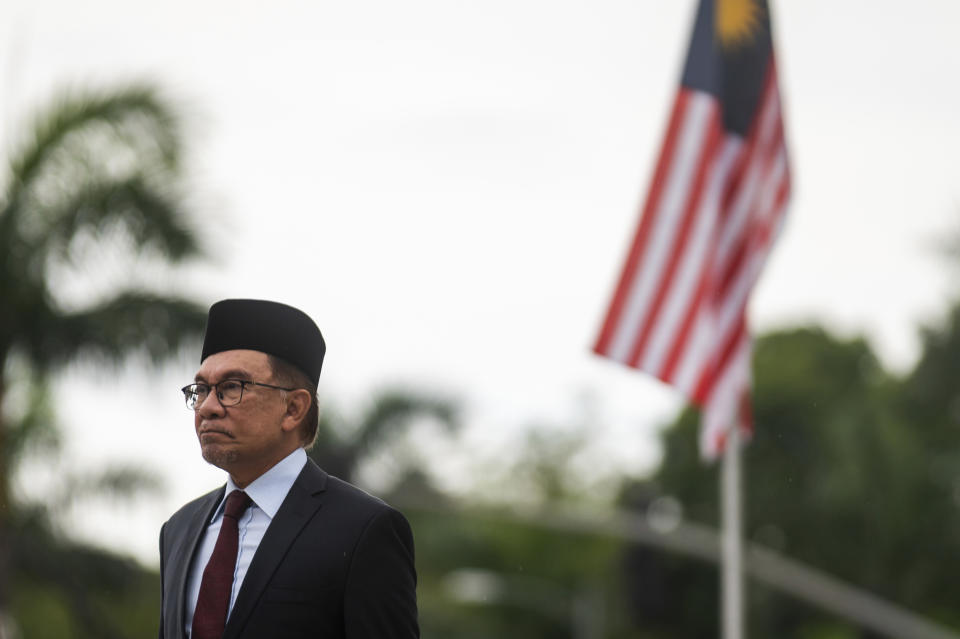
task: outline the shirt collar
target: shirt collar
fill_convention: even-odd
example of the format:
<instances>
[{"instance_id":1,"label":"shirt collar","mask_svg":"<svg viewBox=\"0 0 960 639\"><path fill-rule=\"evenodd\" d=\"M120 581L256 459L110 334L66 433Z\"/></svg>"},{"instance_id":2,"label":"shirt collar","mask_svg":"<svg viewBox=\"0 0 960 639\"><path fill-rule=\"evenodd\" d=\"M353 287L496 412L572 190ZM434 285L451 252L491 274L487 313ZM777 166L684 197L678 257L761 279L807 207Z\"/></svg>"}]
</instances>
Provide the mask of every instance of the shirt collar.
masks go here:
<instances>
[{"instance_id":1,"label":"shirt collar","mask_svg":"<svg viewBox=\"0 0 960 639\"><path fill-rule=\"evenodd\" d=\"M243 489L256 505L272 520L307 461L306 453L303 448L298 448ZM226 496L238 488L228 475L224 497L213 515L212 522L221 516Z\"/></svg>"}]
</instances>

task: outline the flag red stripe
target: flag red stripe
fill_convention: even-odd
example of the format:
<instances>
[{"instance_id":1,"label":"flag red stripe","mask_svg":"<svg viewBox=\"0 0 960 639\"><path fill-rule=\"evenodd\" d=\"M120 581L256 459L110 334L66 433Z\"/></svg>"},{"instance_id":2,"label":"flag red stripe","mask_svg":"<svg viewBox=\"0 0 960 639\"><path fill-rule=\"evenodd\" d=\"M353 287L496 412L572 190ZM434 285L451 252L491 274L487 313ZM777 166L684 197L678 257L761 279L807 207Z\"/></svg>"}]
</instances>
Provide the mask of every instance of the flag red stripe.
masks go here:
<instances>
[{"instance_id":1,"label":"flag red stripe","mask_svg":"<svg viewBox=\"0 0 960 639\"><path fill-rule=\"evenodd\" d=\"M702 249L698 265L697 282L684 311L677 316L677 327L666 350L659 377L668 383L681 386L681 390L686 390L684 381L676 379L678 367L688 349L697 349L696 345L690 342L694 338L692 334L698 318L704 314L708 299L707 295L713 285L714 276L711 268L715 244L710 238ZM738 163L742 147L737 136L725 135L723 140L712 162L710 183L704 196L711 198L703 205L711 208L703 213L715 217L716 209L729 178L731 168ZM711 238L716 236L716 220L711 223ZM690 358L696 354L687 354Z\"/></svg>"},{"instance_id":2,"label":"flag red stripe","mask_svg":"<svg viewBox=\"0 0 960 639\"><path fill-rule=\"evenodd\" d=\"M717 300L722 300L727 299L730 293L730 288L741 272L747 259L748 249L748 243L752 240L747 234L742 234L736 239L737 243L735 247L731 252L725 264L722 265L722 271L716 283L715 296Z\"/></svg>"},{"instance_id":3,"label":"flag red stripe","mask_svg":"<svg viewBox=\"0 0 960 639\"><path fill-rule=\"evenodd\" d=\"M732 354L736 352L736 346L746 332L745 300L734 327L720 342L721 346L713 363L704 369L693 395L694 400L702 406L706 403L715 386L716 381L721 377L726 370L726 366Z\"/></svg>"},{"instance_id":4,"label":"flag red stripe","mask_svg":"<svg viewBox=\"0 0 960 639\"><path fill-rule=\"evenodd\" d=\"M724 321L720 321L721 333L720 338L722 346L713 365L705 368L694 392L694 399L699 403L706 402L717 382L725 373L729 358L735 352L737 340L741 337L748 339L745 319L747 295L755 280L772 242L774 230L778 227L777 223L785 209L787 191L783 190L784 197L777 208L777 214L754 228L753 243L751 250L742 252L739 266L727 287L726 296L722 298L721 316L727 316L725 310L735 309L736 319L729 329L723 331Z\"/></svg>"},{"instance_id":5,"label":"flag red stripe","mask_svg":"<svg viewBox=\"0 0 960 639\"><path fill-rule=\"evenodd\" d=\"M763 192L766 180L772 177L764 158L776 157L783 149L782 123L779 119L779 112L771 114L767 109L776 108L777 95L773 88L775 84L768 79L767 90L760 108L760 114L751 129L752 137L747 143L746 159L742 166L741 178L744 183L737 185L734 202L749 195L753 197L741 204L754 220L754 225L732 217L727 219L728 227L722 232L731 233L729 225L740 223L743 227L733 235L735 244L716 266L721 270L714 292L714 302L717 306L720 332L716 337L719 341L719 349L703 369L693 392L694 401L701 403L706 401L718 380L724 375L728 361L741 337L747 338L745 318L747 295L772 240L772 226L758 222L768 217L764 212L756 211L758 195ZM724 319L732 309L736 309L736 318L733 325L724 331ZM752 178L754 185L745 185ZM767 121L767 117L775 117L774 121ZM784 210L775 205L774 210Z\"/></svg>"},{"instance_id":6,"label":"flag red stripe","mask_svg":"<svg viewBox=\"0 0 960 639\"><path fill-rule=\"evenodd\" d=\"M739 161L731 173L724 199L721 205L720 214L721 221L725 221L730 212L743 184L746 173L751 164L758 141L758 130L763 117L755 117L750 124L745 138L746 144ZM772 94L776 93L776 83L772 71L772 61L761 93L763 97L759 103L758 111L761 115Z\"/></svg>"},{"instance_id":7,"label":"flag red stripe","mask_svg":"<svg viewBox=\"0 0 960 639\"><path fill-rule=\"evenodd\" d=\"M752 128L752 139L748 141L748 159L744 166L744 184L739 185L737 198L749 196L749 200L742 203L745 213L744 228L736 231L734 245L718 267L721 273L718 279L717 299L725 299L729 294L730 288L746 262L748 254L754 251L756 223L767 216L767 212L758 210L758 206L762 204L761 198L765 193L778 153L783 147L783 136L782 123L777 119L772 122L767 130L760 127L770 117L777 117L778 113L771 115L768 110L777 108L777 96L769 77L759 115ZM750 192L745 191L749 187Z\"/></svg>"},{"instance_id":8,"label":"flag red stripe","mask_svg":"<svg viewBox=\"0 0 960 639\"><path fill-rule=\"evenodd\" d=\"M687 245L690 239L690 232L696 213L700 209L705 192L704 185L708 170L712 165L722 134L718 112L714 109L709 118L707 138L699 153L696 175L692 188L689 192L680 227L669 255L669 259L663 272L654 298L648 309L647 316L642 324L642 329L628 359L630 366L637 366L646 350L649 337L660 318L665 298L674 288L674 280L679 262L686 253Z\"/></svg>"},{"instance_id":9,"label":"flag red stripe","mask_svg":"<svg viewBox=\"0 0 960 639\"><path fill-rule=\"evenodd\" d=\"M662 373L662 379L671 384L675 382L674 377L684 349L689 346L690 334L699 313L703 312L703 307L708 293L711 276L710 268L702 268L696 292L677 332L668 354ZM705 262L709 264L712 252L706 256Z\"/></svg>"},{"instance_id":10,"label":"flag red stripe","mask_svg":"<svg viewBox=\"0 0 960 639\"><path fill-rule=\"evenodd\" d=\"M776 93L772 90L766 92L758 110L759 114L754 123L745 144L744 159L740 174L736 182L731 182L732 186L729 208L721 212L721 222L720 227L724 230L719 234L717 258L721 269L728 258L732 242L745 232L756 195L761 175L762 159L769 143L768 136L780 128L779 121L768 121L779 112L770 111L776 107Z\"/></svg>"},{"instance_id":11,"label":"flag red stripe","mask_svg":"<svg viewBox=\"0 0 960 639\"><path fill-rule=\"evenodd\" d=\"M722 449L729 430L735 423L739 423L742 431L749 436L752 432L752 412L744 409L744 405L749 403L750 372L751 364L751 341L748 333L745 329L733 343L728 360L712 392L705 398L702 419L701 446L703 451L712 454L718 454Z\"/></svg>"},{"instance_id":12,"label":"flag red stripe","mask_svg":"<svg viewBox=\"0 0 960 639\"><path fill-rule=\"evenodd\" d=\"M690 397L699 370L710 360L709 344L712 340L709 334L711 324L713 291L715 287L716 275L715 271L717 238L722 229L714 219L711 238L703 250L700 278L697 292L682 318L678 318L679 328L665 358L662 379L674 385ZM719 210L718 206L729 179L730 173L740 163L743 147L741 140L738 136L727 134L716 163L717 174L713 177L720 182L710 188L720 189L710 196L711 215L717 217Z\"/></svg>"},{"instance_id":13,"label":"flag red stripe","mask_svg":"<svg viewBox=\"0 0 960 639\"><path fill-rule=\"evenodd\" d=\"M654 220L652 212L659 201L667 175L668 170L672 163L681 123L689 101L689 92L680 90L675 100L667 132L641 219L606 318L594 349L598 354L608 354L610 342L619 324L625 301L632 288L640 258L647 243Z\"/></svg>"}]
</instances>

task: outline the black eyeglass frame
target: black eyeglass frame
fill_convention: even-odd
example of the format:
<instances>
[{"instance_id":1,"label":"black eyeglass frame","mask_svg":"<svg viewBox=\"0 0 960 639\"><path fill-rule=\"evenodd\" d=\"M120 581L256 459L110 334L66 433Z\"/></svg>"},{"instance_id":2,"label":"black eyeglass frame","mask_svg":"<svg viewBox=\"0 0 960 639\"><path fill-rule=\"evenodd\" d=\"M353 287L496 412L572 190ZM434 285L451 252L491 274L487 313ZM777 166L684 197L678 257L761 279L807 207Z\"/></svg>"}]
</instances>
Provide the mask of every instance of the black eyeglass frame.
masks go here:
<instances>
[{"instance_id":1,"label":"black eyeglass frame","mask_svg":"<svg viewBox=\"0 0 960 639\"><path fill-rule=\"evenodd\" d=\"M284 387L248 380L228 378L214 384L210 384L203 382L197 382L184 386L181 390L184 396L184 400L189 410L196 411L206 398L199 400L199 394L196 389L199 387L207 387L206 395L209 395L210 391L214 391L218 401L222 406L226 407L238 405L242 399L244 390L248 386L259 386L284 391L290 392L297 389ZM235 402L225 403L224 393L220 390L219 386L225 383L232 383L239 384L240 392ZM193 399L193 406L190 405L192 395Z\"/></svg>"}]
</instances>

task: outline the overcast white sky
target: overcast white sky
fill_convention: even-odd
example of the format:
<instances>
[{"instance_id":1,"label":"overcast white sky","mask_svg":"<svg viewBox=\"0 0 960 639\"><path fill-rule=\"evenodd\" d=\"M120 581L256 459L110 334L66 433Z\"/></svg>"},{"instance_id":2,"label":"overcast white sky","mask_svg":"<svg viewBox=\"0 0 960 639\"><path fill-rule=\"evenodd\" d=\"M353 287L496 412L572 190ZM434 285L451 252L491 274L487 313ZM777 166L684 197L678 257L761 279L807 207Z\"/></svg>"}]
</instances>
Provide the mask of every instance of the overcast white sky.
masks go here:
<instances>
[{"instance_id":1,"label":"overcast white sky","mask_svg":"<svg viewBox=\"0 0 960 639\"><path fill-rule=\"evenodd\" d=\"M33 0L0 7L3 132L8 146L28 113L59 87L152 78L188 107L192 115L192 186L216 262L193 271L186 290L205 303L232 296L273 298L301 307L316 319L329 342L321 393L350 412L378 388L393 384L444 391L466 399L471 429L440 474L465 480L473 451L490 452L530 421L570 420L585 393L593 397L604 422L593 453L640 472L656 461L656 427L674 414L677 398L656 382L591 356L589 350L630 237L676 86L694 12L694 0L446 0L307 2ZM916 354L916 326L944 309L950 289L945 266L930 250L940 236L959 228L960 198L960 47L956 46L960 4L955 1L806 0L773 4L795 188L787 225L753 300L751 314L760 330L808 320L871 336L888 364L905 368ZM93 468L113 460L129 460L165 474L168 494L128 509L105 503L76 514L83 535L156 564L156 532L175 507L221 482L223 475L203 462L177 388L191 378L198 363L190 358L153 375L130 369L117 390L114 372L74 368L58 386L58 407L75 467Z\"/></svg>"}]
</instances>

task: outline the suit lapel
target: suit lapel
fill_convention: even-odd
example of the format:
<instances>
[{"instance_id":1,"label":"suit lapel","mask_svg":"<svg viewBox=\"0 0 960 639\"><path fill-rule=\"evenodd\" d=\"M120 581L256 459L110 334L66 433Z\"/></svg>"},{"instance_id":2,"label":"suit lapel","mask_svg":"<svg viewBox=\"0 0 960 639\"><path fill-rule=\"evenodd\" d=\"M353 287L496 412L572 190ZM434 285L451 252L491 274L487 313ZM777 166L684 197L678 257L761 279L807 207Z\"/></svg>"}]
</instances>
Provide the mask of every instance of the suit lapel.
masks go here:
<instances>
[{"instance_id":1,"label":"suit lapel","mask_svg":"<svg viewBox=\"0 0 960 639\"><path fill-rule=\"evenodd\" d=\"M189 572L193 562L196 551L213 511L223 496L225 487L211 493L200 502L192 514L183 533L181 545L182 551L182 560L173 562L174 572L172 576L172 591L176 596L176 601L173 618L165 619L165 623L172 625L176 636L183 636L186 616L186 591Z\"/></svg>"},{"instance_id":2,"label":"suit lapel","mask_svg":"<svg viewBox=\"0 0 960 639\"><path fill-rule=\"evenodd\" d=\"M326 486L327 474L309 459L270 524L251 562L227 623L223 637L227 639L237 636L286 553L303 528L312 518L321 505L320 497Z\"/></svg>"}]
</instances>

